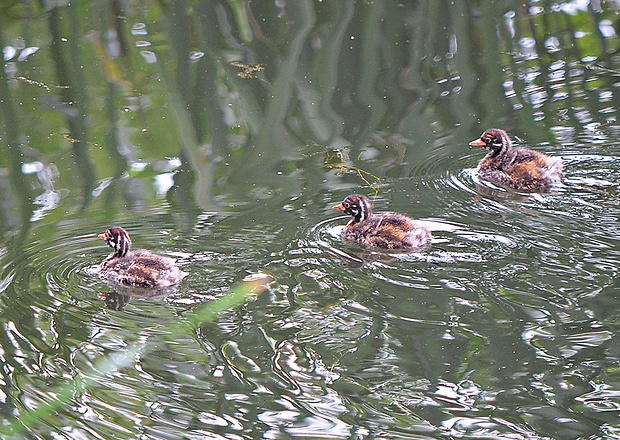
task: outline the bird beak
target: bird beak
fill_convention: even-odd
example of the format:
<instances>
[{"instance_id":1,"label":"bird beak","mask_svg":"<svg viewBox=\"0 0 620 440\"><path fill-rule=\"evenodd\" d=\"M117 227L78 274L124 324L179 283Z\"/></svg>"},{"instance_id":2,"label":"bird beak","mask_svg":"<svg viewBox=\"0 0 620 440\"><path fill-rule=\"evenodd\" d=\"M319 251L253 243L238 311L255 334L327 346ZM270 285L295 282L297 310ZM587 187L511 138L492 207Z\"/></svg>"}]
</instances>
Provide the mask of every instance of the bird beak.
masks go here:
<instances>
[{"instance_id":1,"label":"bird beak","mask_svg":"<svg viewBox=\"0 0 620 440\"><path fill-rule=\"evenodd\" d=\"M345 211L346 208L344 207L342 203L339 204L332 207L334 208L332 209L340 211Z\"/></svg>"},{"instance_id":2,"label":"bird beak","mask_svg":"<svg viewBox=\"0 0 620 440\"><path fill-rule=\"evenodd\" d=\"M105 233L100 233L98 236L98 238L103 239L105 239Z\"/></svg>"},{"instance_id":3,"label":"bird beak","mask_svg":"<svg viewBox=\"0 0 620 440\"><path fill-rule=\"evenodd\" d=\"M486 145L486 144L480 137L479 139L469 142L469 146L478 147L485 147Z\"/></svg>"}]
</instances>

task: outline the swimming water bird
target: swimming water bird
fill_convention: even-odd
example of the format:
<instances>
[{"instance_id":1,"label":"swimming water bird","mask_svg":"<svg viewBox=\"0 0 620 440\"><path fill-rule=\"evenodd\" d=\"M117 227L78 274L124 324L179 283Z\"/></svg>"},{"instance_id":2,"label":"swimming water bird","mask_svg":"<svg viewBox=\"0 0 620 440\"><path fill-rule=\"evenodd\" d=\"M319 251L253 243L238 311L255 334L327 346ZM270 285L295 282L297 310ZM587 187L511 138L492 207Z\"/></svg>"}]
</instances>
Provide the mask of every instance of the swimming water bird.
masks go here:
<instances>
[{"instance_id":1,"label":"swimming water bird","mask_svg":"<svg viewBox=\"0 0 620 440\"><path fill-rule=\"evenodd\" d=\"M397 213L391 213L373 214L371 204L368 198L362 195L349 195L342 202L332 208L354 217L344 228L341 234L344 238L367 246L388 249L411 249L424 247L430 243L431 239L430 231L410 217Z\"/></svg>"},{"instance_id":2,"label":"swimming water bird","mask_svg":"<svg viewBox=\"0 0 620 440\"><path fill-rule=\"evenodd\" d=\"M562 164L561 159L548 156L542 153L526 148L513 148L511 140L506 132L500 129L489 129L482 134L479 139L470 142L469 146L484 147L488 148L488 154L478 163L477 171L481 178L518 190L540 190L561 182L562 172Z\"/></svg>"},{"instance_id":3,"label":"swimming water bird","mask_svg":"<svg viewBox=\"0 0 620 440\"><path fill-rule=\"evenodd\" d=\"M187 273L179 269L172 258L159 255L143 249L131 250L131 240L128 233L122 227L112 227L97 236L115 250L99 266L99 275L114 282L129 286L155 288L163 288L172 286L180 283Z\"/></svg>"}]
</instances>

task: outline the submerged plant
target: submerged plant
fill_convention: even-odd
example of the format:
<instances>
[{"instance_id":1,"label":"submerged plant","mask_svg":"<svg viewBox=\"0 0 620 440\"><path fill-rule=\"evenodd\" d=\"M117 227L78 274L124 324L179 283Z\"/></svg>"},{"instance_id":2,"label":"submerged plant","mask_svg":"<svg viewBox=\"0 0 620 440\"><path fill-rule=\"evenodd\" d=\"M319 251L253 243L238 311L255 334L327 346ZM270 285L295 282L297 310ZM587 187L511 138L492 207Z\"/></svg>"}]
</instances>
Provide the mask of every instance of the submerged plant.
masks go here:
<instances>
[{"instance_id":1,"label":"submerged plant","mask_svg":"<svg viewBox=\"0 0 620 440\"><path fill-rule=\"evenodd\" d=\"M320 154L324 155L323 160L322 168L327 168L336 170L338 175L353 174L357 174L369 188L371 188L378 195L378 187L383 183L381 178L355 165L354 161L350 158L350 147L336 148L330 148L322 145L322 150L320 151L308 154L306 157L312 157ZM359 156L356 160L360 160Z\"/></svg>"}]
</instances>

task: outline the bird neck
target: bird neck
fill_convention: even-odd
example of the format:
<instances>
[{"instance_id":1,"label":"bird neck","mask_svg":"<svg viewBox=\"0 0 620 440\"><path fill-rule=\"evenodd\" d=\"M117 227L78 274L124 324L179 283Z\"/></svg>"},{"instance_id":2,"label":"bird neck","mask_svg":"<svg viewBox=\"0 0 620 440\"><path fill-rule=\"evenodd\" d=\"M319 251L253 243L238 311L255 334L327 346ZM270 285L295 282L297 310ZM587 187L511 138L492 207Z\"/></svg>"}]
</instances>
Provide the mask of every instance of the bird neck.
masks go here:
<instances>
[{"instance_id":1,"label":"bird neck","mask_svg":"<svg viewBox=\"0 0 620 440\"><path fill-rule=\"evenodd\" d=\"M512 145L510 139L506 138L502 138L500 143L490 145L488 156L493 158L504 155L511 149Z\"/></svg>"},{"instance_id":2,"label":"bird neck","mask_svg":"<svg viewBox=\"0 0 620 440\"><path fill-rule=\"evenodd\" d=\"M119 258L128 255L131 249L131 241L129 237L124 235L120 235L117 242L114 247L114 252L112 255Z\"/></svg>"},{"instance_id":3,"label":"bird neck","mask_svg":"<svg viewBox=\"0 0 620 440\"><path fill-rule=\"evenodd\" d=\"M358 222L362 222L369 218L372 214L372 208L369 202L365 199L364 199L362 200L361 200L358 206L358 211L356 215L353 219L353 222L358 223Z\"/></svg>"}]
</instances>

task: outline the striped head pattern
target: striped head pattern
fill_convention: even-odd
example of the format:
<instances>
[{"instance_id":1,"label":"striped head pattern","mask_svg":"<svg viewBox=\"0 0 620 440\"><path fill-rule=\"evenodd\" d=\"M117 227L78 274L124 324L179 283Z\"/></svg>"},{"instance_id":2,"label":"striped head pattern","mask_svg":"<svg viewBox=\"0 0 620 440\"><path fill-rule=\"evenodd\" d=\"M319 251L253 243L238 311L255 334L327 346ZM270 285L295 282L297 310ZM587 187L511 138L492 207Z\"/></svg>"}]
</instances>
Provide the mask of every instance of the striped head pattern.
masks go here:
<instances>
[{"instance_id":1,"label":"striped head pattern","mask_svg":"<svg viewBox=\"0 0 620 440\"><path fill-rule=\"evenodd\" d=\"M506 151L512 147L512 143L508 135L504 130L498 129L489 129L482 134L479 139L473 141L468 145L473 146L484 147L488 149L492 154L494 156Z\"/></svg>"},{"instance_id":2,"label":"striped head pattern","mask_svg":"<svg viewBox=\"0 0 620 440\"><path fill-rule=\"evenodd\" d=\"M346 214L353 216L353 222L359 222L364 221L370 217L372 213L372 207L368 198L362 195L350 195L343 200L343 202L332 208L337 210L342 211Z\"/></svg>"},{"instance_id":3,"label":"striped head pattern","mask_svg":"<svg viewBox=\"0 0 620 440\"><path fill-rule=\"evenodd\" d=\"M106 244L114 249L114 255L119 257L123 257L128 253L131 248L131 240L128 233L124 229L120 227L111 227L104 232L98 235L98 237L104 240Z\"/></svg>"}]
</instances>

